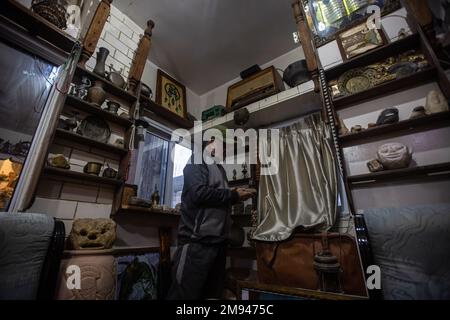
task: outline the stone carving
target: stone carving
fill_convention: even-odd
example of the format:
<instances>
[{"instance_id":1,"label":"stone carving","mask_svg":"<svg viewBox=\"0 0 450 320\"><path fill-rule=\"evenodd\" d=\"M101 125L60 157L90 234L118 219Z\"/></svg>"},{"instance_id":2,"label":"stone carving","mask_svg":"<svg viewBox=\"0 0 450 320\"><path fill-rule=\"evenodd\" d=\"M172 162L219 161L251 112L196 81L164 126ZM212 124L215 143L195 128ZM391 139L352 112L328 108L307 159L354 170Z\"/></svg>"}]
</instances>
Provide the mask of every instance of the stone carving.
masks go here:
<instances>
[{"instance_id":1,"label":"stone carving","mask_svg":"<svg viewBox=\"0 0 450 320\"><path fill-rule=\"evenodd\" d=\"M388 143L383 145L378 149L377 154L377 160L382 164L384 168L388 170L395 169L400 169L409 167L412 159L412 153L406 145L399 143Z\"/></svg>"},{"instance_id":2,"label":"stone carving","mask_svg":"<svg viewBox=\"0 0 450 320\"><path fill-rule=\"evenodd\" d=\"M110 249L116 239L116 223L110 219L101 218L99 219L76 219L73 223L72 229L68 238L68 244L70 249L80 250L85 249Z\"/></svg>"},{"instance_id":3,"label":"stone carving","mask_svg":"<svg viewBox=\"0 0 450 320\"><path fill-rule=\"evenodd\" d=\"M357 133L363 131L363 129L361 125L356 125L351 128L351 133Z\"/></svg>"},{"instance_id":4,"label":"stone carving","mask_svg":"<svg viewBox=\"0 0 450 320\"><path fill-rule=\"evenodd\" d=\"M411 114L410 119L415 119L424 116L426 116L426 111L425 107L421 106L419 106L414 108Z\"/></svg>"},{"instance_id":5,"label":"stone carving","mask_svg":"<svg viewBox=\"0 0 450 320\"><path fill-rule=\"evenodd\" d=\"M441 112L448 111L449 107L448 102L444 96L440 91L435 90L431 90L427 96L425 108L428 114Z\"/></svg>"},{"instance_id":6,"label":"stone carving","mask_svg":"<svg viewBox=\"0 0 450 320\"><path fill-rule=\"evenodd\" d=\"M114 300L116 287L116 265L113 255L87 254L81 253L79 254L75 253L71 257L62 259L58 278L56 298L59 300ZM75 284L67 278L72 274L66 272L69 266L78 266L80 269L80 288L69 288L67 284Z\"/></svg>"},{"instance_id":7,"label":"stone carving","mask_svg":"<svg viewBox=\"0 0 450 320\"><path fill-rule=\"evenodd\" d=\"M396 123L399 121L399 112L397 108L389 108L382 111L377 120L377 125L391 124Z\"/></svg>"}]
</instances>

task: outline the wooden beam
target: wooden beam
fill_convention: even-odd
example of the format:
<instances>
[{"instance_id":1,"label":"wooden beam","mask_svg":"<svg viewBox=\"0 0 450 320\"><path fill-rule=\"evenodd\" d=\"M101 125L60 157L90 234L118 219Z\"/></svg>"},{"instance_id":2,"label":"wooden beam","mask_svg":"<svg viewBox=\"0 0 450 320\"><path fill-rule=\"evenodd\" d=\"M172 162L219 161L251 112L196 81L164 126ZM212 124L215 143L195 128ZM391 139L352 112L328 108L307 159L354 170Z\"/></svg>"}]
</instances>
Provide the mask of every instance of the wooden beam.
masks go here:
<instances>
[{"instance_id":1,"label":"wooden beam","mask_svg":"<svg viewBox=\"0 0 450 320\"><path fill-rule=\"evenodd\" d=\"M303 49L307 65L307 68L310 73L315 85L315 91L317 92L320 90L318 78L318 65L316 57L315 50L313 46L311 34L307 25L307 23L299 0L292 0L292 6L295 20L298 27L298 31L301 45Z\"/></svg>"},{"instance_id":2,"label":"wooden beam","mask_svg":"<svg viewBox=\"0 0 450 320\"><path fill-rule=\"evenodd\" d=\"M139 42L138 47L135 53L129 73L128 80L128 90L133 93L141 79L148 56L150 51L151 45L151 41L152 31L155 25L155 24L151 19L147 23L147 27L144 33Z\"/></svg>"},{"instance_id":3,"label":"wooden beam","mask_svg":"<svg viewBox=\"0 0 450 320\"><path fill-rule=\"evenodd\" d=\"M86 63L94 53L96 49L97 44L100 37L105 24L110 13L110 6L113 0L101 0L97 8L83 42L83 50L81 55L79 64L84 67Z\"/></svg>"}]
</instances>

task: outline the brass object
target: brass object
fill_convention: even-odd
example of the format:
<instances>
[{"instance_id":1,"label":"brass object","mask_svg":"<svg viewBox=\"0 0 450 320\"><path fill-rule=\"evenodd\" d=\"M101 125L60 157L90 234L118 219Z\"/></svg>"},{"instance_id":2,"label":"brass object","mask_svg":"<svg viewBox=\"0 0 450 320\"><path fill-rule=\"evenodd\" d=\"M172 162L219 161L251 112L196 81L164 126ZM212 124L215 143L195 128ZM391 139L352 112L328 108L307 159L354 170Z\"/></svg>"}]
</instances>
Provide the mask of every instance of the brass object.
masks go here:
<instances>
[{"instance_id":1,"label":"brass object","mask_svg":"<svg viewBox=\"0 0 450 320\"><path fill-rule=\"evenodd\" d=\"M102 176L106 178L115 179L118 177L118 172L109 166L109 164L106 164L107 168L105 169L104 170Z\"/></svg>"},{"instance_id":2,"label":"brass object","mask_svg":"<svg viewBox=\"0 0 450 320\"><path fill-rule=\"evenodd\" d=\"M94 162L88 162L84 167L83 171L88 174L95 175L99 176L102 167L103 165L102 163Z\"/></svg>"},{"instance_id":3,"label":"brass object","mask_svg":"<svg viewBox=\"0 0 450 320\"><path fill-rule=\"evenodd\" d=\"M67 159L64 155L60 154L55 154L57 155L51 156L49 157L47 162L49 166L57 168L66 169L70 169L70 165Z\"/></svg>"}]
</instances>

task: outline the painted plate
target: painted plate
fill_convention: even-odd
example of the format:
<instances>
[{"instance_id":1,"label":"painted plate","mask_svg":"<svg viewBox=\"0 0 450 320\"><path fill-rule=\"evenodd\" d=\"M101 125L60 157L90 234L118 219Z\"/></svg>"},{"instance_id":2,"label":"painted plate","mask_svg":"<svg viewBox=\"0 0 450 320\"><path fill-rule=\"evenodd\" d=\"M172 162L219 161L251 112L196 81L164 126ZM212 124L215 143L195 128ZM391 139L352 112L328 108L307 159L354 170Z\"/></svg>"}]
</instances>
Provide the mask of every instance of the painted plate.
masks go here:
<instances>
[{"instance_id":1,"label":"painted plate","mask_svg":"<svg viewBox=\"0 0 450 320\"><path fill-rule=\"evenodd\" d=\"M356 69L354 70L350 70L345 73L339 78L338 83L339 91L346 95L350 95L358 93L367 90L373 86L372 81L365 71L366 70L360 69Z\"/></svg>"}]
</instances>

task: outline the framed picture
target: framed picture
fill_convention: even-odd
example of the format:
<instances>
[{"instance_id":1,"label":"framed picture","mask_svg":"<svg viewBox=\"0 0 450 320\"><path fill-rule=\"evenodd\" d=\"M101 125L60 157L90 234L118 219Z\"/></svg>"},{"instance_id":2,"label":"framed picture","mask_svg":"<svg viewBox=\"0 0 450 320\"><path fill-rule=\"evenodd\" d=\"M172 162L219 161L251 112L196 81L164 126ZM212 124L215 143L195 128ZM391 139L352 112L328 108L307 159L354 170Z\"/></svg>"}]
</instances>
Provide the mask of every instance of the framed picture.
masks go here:
<instances>
[{"instance_id":1,"label":"framed picture","mask_svg":"<svg viewBox=\"0 0 450 320\"><path fill-rule=\"evenodd\" d=\"M386 44L387 40L383 30L381 29L368 29L368 28L365 22L363 23L348 29L338 34L336 38L340 50L344 61L351 59L357 56L382 46Z\"/></svg>"},{"instance_id":2,"label":"framed picture","mask_svg":"<svg viewBox=\"0 0 450 320\"><path fill-rule=\"evenodd\" d=\"M156 98L156 103L160 105L182 118L187 119L186 89L185 86L180 83L158 68L157 75Z\"/></svg>"}]
</instances>

